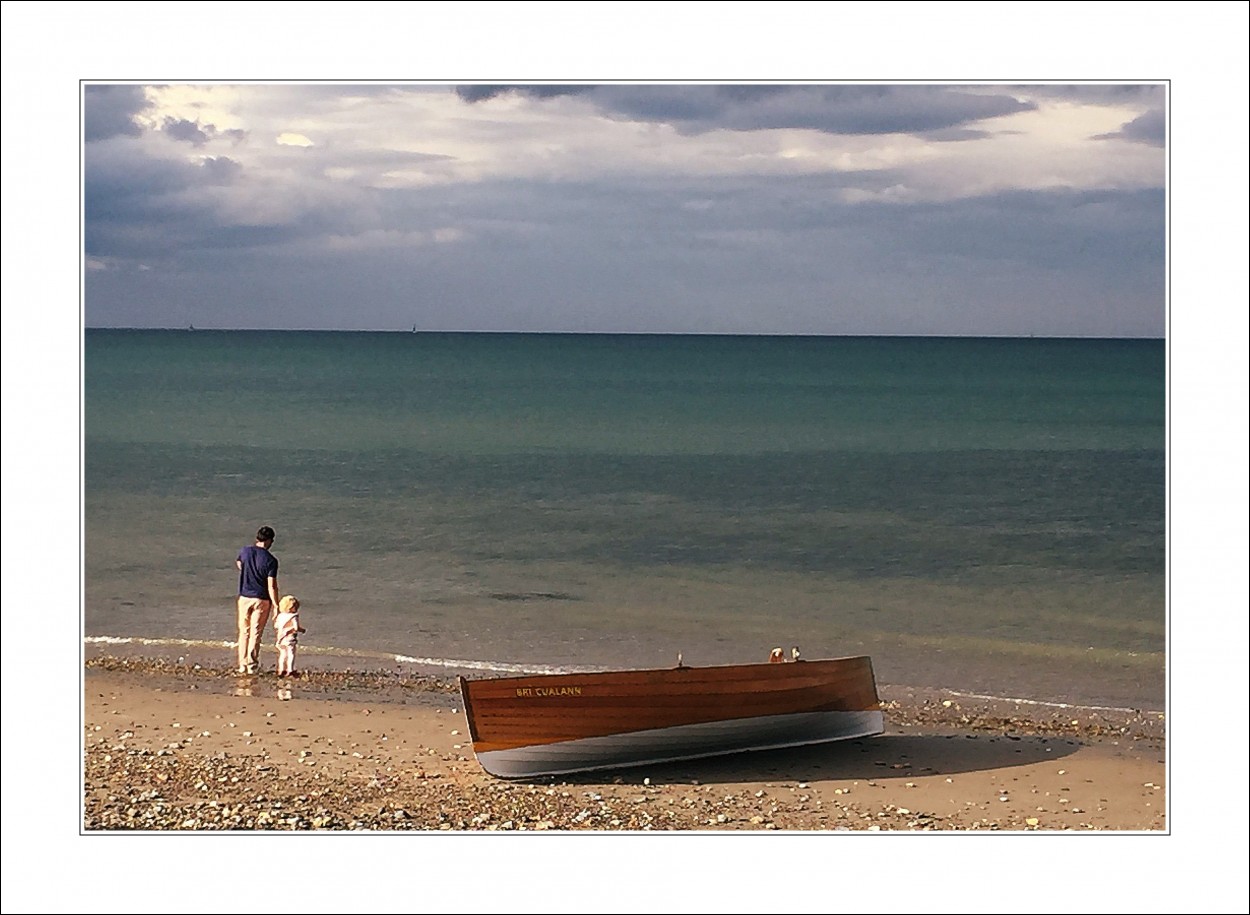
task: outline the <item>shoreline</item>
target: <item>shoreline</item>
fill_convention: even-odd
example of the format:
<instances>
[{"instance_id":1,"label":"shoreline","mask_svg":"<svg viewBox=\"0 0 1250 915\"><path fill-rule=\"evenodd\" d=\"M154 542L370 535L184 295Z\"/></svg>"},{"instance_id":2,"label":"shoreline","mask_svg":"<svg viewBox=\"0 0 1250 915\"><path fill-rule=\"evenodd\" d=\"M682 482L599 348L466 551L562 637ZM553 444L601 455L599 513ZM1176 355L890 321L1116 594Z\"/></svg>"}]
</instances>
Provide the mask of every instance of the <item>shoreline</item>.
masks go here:
<instances>
[{"instance_id":1,"label":"shoreline","mask_svg":"<svg viewBox=\"0 0 1250 915\"><path fill-rule=\"evenodd\" d=\"M447 679L454 683L457 674L472 678L553 673L590 672L610 669L605 667L529 665L508 662L442 658L420 658L399 654L301 645L300 663L301 669L325 671L354 671L364 674L416 679ZM889 684L877 679L877 685L883 700L893 696L915 697L920 696L951 698L965 704L992 707L1024 717L1061 717L1065 713L1101 713L1113 719L1130 718L1164 721L1166 716L1164 709L1080 703L1026 696L1000 696L947 687ZM96 636L83 639L83 661L89 664L93 659L127 657L193 668L217 669L229 663L222 658L233 657L234 641L220 640Z\"/></svg>"},{"instance_id":2,"label":"shoreline","mask_svg":"<svg viewBox=\"0 0 1250 915\"><path fill-rule=\"evenodd\" d=\"M306 669L294 683L267 674L241 678L226 666L105 655L87 659L84 672L82 832L272 831L323 832L673 832L688 833L971 832L1103 832L1165 834L1168 830L1166 722L1161 715L1021 706L1008 700L971 700L934 691L882 688L887 733L875 738L559 777L504 782L487 775L474 758L454 679L383 671Z\"/></svg>"}]
</instances>

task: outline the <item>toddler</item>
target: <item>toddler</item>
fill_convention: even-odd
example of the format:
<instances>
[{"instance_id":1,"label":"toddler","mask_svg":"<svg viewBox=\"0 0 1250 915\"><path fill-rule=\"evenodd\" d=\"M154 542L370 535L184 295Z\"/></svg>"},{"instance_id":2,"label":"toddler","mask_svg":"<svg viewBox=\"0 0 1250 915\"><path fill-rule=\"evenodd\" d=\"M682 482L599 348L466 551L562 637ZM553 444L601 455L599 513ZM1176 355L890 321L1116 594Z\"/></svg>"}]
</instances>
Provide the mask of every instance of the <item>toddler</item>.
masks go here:
<instances>
[{"instance_id":1,"label":"toddler","mask_svg":"<svg viewBox=\"0 0 1250 915\"><path fill-rule=\"evenodd\" d=\"M278 653L277 672L279 677L289 676L293 677L297 676L295 669L295 658L299 634L307 631L301 626L299 615L300 601L292 595L281 597L275 619L276 647Z\"/></svg>"}]
</instances>

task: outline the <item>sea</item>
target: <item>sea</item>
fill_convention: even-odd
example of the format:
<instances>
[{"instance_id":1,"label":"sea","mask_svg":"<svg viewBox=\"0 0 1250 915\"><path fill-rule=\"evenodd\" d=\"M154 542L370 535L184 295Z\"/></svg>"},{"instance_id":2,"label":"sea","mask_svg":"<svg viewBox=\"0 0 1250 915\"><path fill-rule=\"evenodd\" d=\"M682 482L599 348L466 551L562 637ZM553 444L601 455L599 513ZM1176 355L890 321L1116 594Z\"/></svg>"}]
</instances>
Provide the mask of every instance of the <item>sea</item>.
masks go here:
<instances>
[{"instance_id":1,"label":"sea","mask_svg":"<svg viewBox=\"0 0 1250 915\"><path fill-rule=\"evenodd\" d=\"M765 661L774 646L810 658L870 655L879 684L1092 708L1164 710L1168 684L1166 344L1163 340L158 330L86 329L82 349L83 644L125 651L193 646L232 665L237 554L262 524L275 528L280 588L302 600L301 662L432 673L591 670Z\"/></svg>"}]
</instances>

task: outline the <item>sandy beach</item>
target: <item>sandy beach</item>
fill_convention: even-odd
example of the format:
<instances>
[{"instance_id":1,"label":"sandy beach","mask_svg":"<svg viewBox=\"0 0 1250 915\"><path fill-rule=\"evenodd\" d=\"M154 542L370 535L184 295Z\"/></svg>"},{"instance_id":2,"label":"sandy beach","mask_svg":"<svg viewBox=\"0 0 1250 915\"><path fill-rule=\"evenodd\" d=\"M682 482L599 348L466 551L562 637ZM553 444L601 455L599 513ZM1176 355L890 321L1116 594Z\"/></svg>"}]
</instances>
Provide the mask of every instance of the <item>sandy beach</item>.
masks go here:
<instances>
[{"instance_id":1,"label":"sandy beach","mask_svg":"<svg viewBox=\"0 0 1250 915\"><path fill-rule=\"evenodd\" d=\"M483 771L473 755L457 693L450 680L357 671L311 670L293 682L272 676L238 677L226 669L104 656L89 660L85 676L84 830L110 830L727 831L1097 831L1162 832L1168 827L1164 716L1069 710L882 689L888 732L879 737L837 744L520 782L497 780Z\"/></svg>"}]
</instances>

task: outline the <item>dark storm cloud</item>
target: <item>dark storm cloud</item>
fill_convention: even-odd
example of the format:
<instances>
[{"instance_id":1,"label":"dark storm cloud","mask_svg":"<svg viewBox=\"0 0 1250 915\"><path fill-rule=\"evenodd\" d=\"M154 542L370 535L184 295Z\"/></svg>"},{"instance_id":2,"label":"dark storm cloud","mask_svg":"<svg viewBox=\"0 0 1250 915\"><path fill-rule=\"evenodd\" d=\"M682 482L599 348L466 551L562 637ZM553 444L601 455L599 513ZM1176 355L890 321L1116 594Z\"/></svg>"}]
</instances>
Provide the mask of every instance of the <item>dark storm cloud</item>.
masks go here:
<instances>
[{"instance_id":1,"label":"dark storm cloud","mask_svg":"<svg viewBox=\"0 0 1250 915\"><path fill-rule=\"evenodd\" d=\"M1093 138L1102 140L1119 139L1161 148L1166 144L1166 114L1161 110L1152 110L1123 125L1119 131L1097 135Z\"/></svg>"},{"instance_id":2,"label":"dark storm cloud","mask_svg":"<svg viewBox=\"0 0 1250 915\"><path fill-rule=\"evenodd\" d=\"M208 133L195 122L184 119L177 119L166 117L161 128L165 134L176 140L187 142L194 146L201 146L207 143L210 138Z\"/></svg>"},{"instance_id":3,"label":"dark storm cloud","mask_svg":"<svg viewBox=\"0 0 1250 915\"><path fill-rule=\"evenodd\" d=\"M538 98L580 94L609 115L670 124L682 133L695 134L716 130L810 129L833 134L927 133L954 129L989 118L1035 109L1035 104L1017 99L1007 91L968 90L957 87L832 85L828 86L731 85L703 86L680 85L590 85L582 86L484 86L458 87L457 94L470 103L487 100L507 91Z\"/></svg>"},{"instance_id":4,"label":"dark storm cloud","mask_svg":"<svg viewBox=\"0 0 1250 915\"><path fill-rule=\"evenodd\" d=\"M199 169L190 164L144 157L134 146L123 141L113 140L88 145L84 153L84 207L88 230L94 222L148 216L149 202L175 193L193 185Z\"/></svg>"},{"instance_id":5,"label":"dark storm cloud","mask_svg":"<svg viewBox=\"0 0 1250 915\"><path fill-rule=\"evenodd\" d=\"M587 85L495 85L476 84L456 86L454 90L456 95L468 103L474 103L491 99L507 93L516 93L538 98L550 98L567 95L582 94L590 91L595 87Z\"/></svg>"},{"instance_id":6,"label":"dark storm cloud","mask_svg":"<svg viewBox=\"0 0 1250 915\"><path fill-rule=\"evenodd\" d=\"M1065 100L1085 104L1108 104L1117 105L1132 104L1163 105L1165 97L1166 87L1160 83L1091 83L1087 84L1017 84L1013 86L1003 86L1004 90L1024 92L1036 97Z\"/></svg>"},{"instance_id":7,"label":"dark storm cloud","mask_svg":"<svg viewBox=\"0 0 1250 915\"><path fill-rule=\"evenodd\" d=\"M130 149L108 148L103 144L93 144L86 149L85 160L84 209L84 245L87 256L148 262L166 257L177 256L199 243L216 228L212 210L194 201L194 190L220 179L220 166L212 165L212 171L192 164L155 160L143 160Z\"/></svg>"},{"instance_id":8,"label":"dark storm cloud","mask_svg":"<svg viewBox=\"0 0 1250 915\"><path fill-rule=\"evenodd\" d=\"M127 85L89 85L84 87L84 140L90 142L117 136L137 137L142 133L141 128L133 121L133 116L143 110L147 105L143 87Z\"/></svg>"},{"instance_id":9,"label":"dark storm cloud","mask_svg":"<svg viewBox=\"0 0 1250 915\"><path fill-rule=\"evenodd\" d=\"M271 243L286 238L292 229L275 226L261 226L238 230L222 224L216 210L207 199L208 190L232 184L243 172L242 165L228 157L208 157L197 163L145 158L127 141L116 139L87 145L84 155L84 251L90 257L148 262L179 256L194 248L225 245L238 246L244 238L250 243Z\"/></svg>"},{"instance_id":10,"label":"dark storm cloud","mask_svg":"<svg viewBox=\"0 0 1250 915\"><path fill-rule=\"evenodd\" d=\"M246 132L239 129L220 131L213 125L185 119L166 117L160 130L174 140L188 143L199 148L218 136L227 138L237 144L246 138Z\"/></svg>"},{"instance_id":11,"label":"dark storm cloud","mask_svg":"<svg viewBox=\"0 0 1250 915\"><path fill-rule=\"evenodd\" d=\"M150 262L189 255L191 251L223 248L237 252L249 244L265 248L327 236L351 236L362 231L413 231L413 220L386 202L404 203L413 211L420 209L406 192L357 186L349 190L326 182L320 174L323 162L315 158L307 159L300 202L283 215L239 225L240 213L255 211L244 203L249 176L244 165L230 156L206 156L194 161L172 160L145 154L141 146L125 138L87 144L84 156L84 252L94 258ZM389 150L366 150L353 155L347 165L377 177L389 170L449 160L448 156ZM183 121L175 123L172 138L199 148L202 134L232 137L233 131L217 131L212 126ZM272 194L268 176L250 176L252 190ZM440 212L434 209L415 228L426 230L438 227L425 224Z\"/></svg>"},{"instance_id":12,"label":"dark storm cloud","mask_svg":"<svg viewBox=\"0 0 1250 915\"><path fill-rule=\"evenodd\" d=\"M240 163L226 156L208 157L203 160L201 165L210 183L221 185L230 183L242 173L243 167Z\"/></svg>"}]
</instances>

